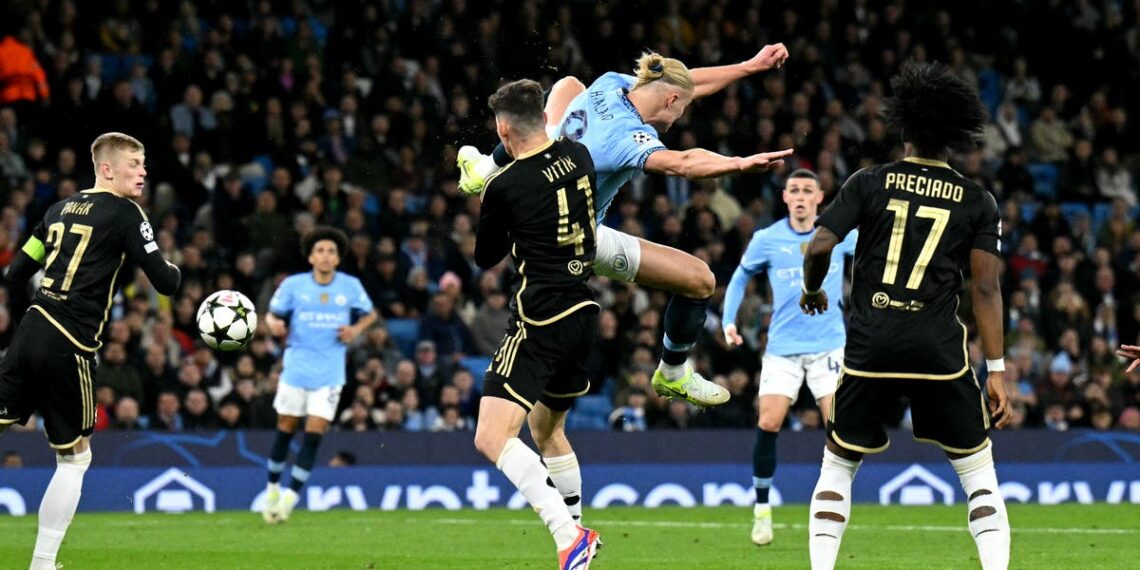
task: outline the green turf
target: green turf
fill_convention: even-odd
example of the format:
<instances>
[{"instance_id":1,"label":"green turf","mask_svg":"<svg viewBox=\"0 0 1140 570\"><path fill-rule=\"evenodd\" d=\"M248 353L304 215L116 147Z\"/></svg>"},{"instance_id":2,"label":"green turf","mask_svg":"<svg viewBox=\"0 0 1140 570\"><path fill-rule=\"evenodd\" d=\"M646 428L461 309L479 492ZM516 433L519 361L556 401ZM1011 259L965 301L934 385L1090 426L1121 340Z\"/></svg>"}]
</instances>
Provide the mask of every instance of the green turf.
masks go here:
<instances>
[{"instance_id":1,"label":"green turf","mask_svg":"<svg viewBox=\"0 0 1140 570\"><path fill-rule=\"evenodd\" d=\"M552 538L531 511L479 511L357 512L340 510L317 513L298 511L286 525L266 526L256 513L236 512L173 515L79 514L69 533L59 558L66 570L142 568L185 569L367 569L556 568ZM776 541L768 547L756 548L748 540L752 511L744 508L619 508L587 513L587 522L601 532L606 545L594 570L653 569L808 568L806 506L790 506L775 510ZM1140 510L1135 506L1082 505L1040 506L1011 505L1014 568L1051 569L1136 568L1140 529ZM857 505L840 554L839 568L924 570L978 568L974 546L965 528L965 507L886 507ZM0 561L22 561L2 567L24 568L37 532L35 516L0 518Z\"/></svg>"}]
</instances>

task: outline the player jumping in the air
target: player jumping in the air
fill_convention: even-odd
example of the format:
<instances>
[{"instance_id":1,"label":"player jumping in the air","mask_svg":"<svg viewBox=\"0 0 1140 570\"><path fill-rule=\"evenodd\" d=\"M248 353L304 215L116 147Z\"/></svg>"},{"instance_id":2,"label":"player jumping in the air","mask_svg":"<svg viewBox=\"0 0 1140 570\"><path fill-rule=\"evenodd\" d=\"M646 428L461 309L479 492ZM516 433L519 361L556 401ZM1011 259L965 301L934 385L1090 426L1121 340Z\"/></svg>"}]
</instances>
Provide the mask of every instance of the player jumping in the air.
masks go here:
<instances>
[{"instance_id":1,"label":"player jumping in the air","mask_svg":"<svg viewBox=\"0 0 1140 570\"><path fill-rule=\"evenodd\" d=\"M843 348L846 337L843 315L838 310L815 318L804 315L797 305L803 279L802 267L806 246L815 229L814 224L823 195L817 175L805 168L791 172L785 183L783 198L789 209L789 216L755 233L726 290L722 328L729 346L740 346L744 340L737 330L736 316L749 280L758 272L765 271L772 290L774 310L762 363L759 391L759 415L757 435L753 449L753 484L756 494L752 540L757 545L768 545L773 539L772 517L769 496L776 465L776 440L790 407L796 400L805 381L823 415L829 409L843 359ZM852 231L832 253L831 268L823 286L832 298L842 298L844 258L854 254L858 231Z\"/></svg>"},{"instance_id":2,"label":"player jumping in the air","mask_svg":"<svg viewBox=\"0 0 1140 570\"><path fill-rule=\"evenodd\" d=\"M951 150L971 149L987 118L976 91L945 66L910 63L894 79L886 117L902 135L906 157L901 161L869 167L852 175L819 220L804 261L804 287L800 305L807 314L820 314L828 310L829 296L822 287L832 264L832 249L855 228L859 227L844 364L832 405L822 469L810 503L809 539L812 569L833 569L850 514L852 481L864 455L884 451L889 444L882 420L882 408L904 396L910 398L914 438L941 446L965 489L969 526L984 570L1004 570L1009 564L1010 528L994 465L988 430L1009 423L1008 399L1003 380L1004 367L1000 246L1001 220L994 196L947 165ZM970 272L970 297L988 371L984 393L969 364L966 326L958 319L957 310L965 271Z\"/></svg>"},{"instance_id":3,"label":"player jumping in the air","mask_svg":"<svg viewBox=\"0 0 1140 570\"><path fill-rule=\"evenodd\" d=\"M641 239L601 225L607 210L620 188L641 171L697 179L777 168L791 150L740 157L724 156L699 148L682 151L667 150L657 136L670 128L692 101L715 93L738 79L780 66L789 55L783 44L765 46L755 57L743 63L689 70L681 61L649 52L638 58L636 77L613 72L601 75L588 89L574 77L565 77L554 85L545 106L546 133L580 142L588 148L597 169L597 258L594 272L601 275L673 292L664 315L664 349L660 365L652 380L655 391L662 396L684 398L699 406L721 405L730 398L726 389L699 376L686 364L688 351L694 346L704 325L706 310L715 288L715 278L706 263L682 251ZM468 146L459 150L460 190L469 193L477 192L491 174L511 161L500 145L489 157Z\"/></svg>"}]
</instances>

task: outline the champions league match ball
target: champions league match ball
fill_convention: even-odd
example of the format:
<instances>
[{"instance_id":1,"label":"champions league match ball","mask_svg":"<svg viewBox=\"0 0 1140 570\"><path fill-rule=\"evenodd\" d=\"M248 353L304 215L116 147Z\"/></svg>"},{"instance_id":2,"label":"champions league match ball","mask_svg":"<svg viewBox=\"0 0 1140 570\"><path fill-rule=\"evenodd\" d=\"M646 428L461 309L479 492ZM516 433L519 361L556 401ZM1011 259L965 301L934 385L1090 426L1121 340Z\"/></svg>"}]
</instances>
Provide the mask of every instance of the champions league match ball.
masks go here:
<instances>
[{"instance_id":1,"label":"champions league match ball","mask_svg":"<svg viewBox=\"0 0 1140 570\"><path fill-rule=\"evenodd\" d=\"M223 351L234 351L245 347L255 332L257 325L257 315L252 301L242 293L231 290L222 290L209 295L201 304L197 313L197 323L201 337L211 348Z\"/></svg>"}]
</instances>

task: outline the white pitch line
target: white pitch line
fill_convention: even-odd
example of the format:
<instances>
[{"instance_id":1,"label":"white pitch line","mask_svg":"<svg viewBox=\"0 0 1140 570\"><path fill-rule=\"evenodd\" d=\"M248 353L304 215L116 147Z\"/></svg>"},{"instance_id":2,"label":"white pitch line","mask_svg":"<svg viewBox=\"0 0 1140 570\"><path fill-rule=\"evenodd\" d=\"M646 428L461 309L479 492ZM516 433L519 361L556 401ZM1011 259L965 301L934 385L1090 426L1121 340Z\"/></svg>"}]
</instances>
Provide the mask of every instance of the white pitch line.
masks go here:
<instances>
[{"instance_id":1,"label":"white pitch line","mask_svg":"<svg viewBox=\"0 0 1140 570\"><path fill-rule=\"evenodd\" d=\"M696 522L663 520L654 521L599 519L591 518L589 522L607 526L645 527L660 528L725 529L734 529L750 527L751 523ZM1038 527L1014 527L1011 532L1033 534L1079 534L1102 535L1125 535L1140 534L1140 529L1110 528L1060 528ZM968 529L964 526L915 525L865 525L853 524L846 528L856 530L881 530L911 532L944 532L963 533ZM425 522L452 525L485 524L536 525L539 521L518 519L490 520L459 518L445 518L426 521L419 519L409 519L408 522ZM778 529L804 530L808 526L804 524L791 524L777 523L772 526Z\"/></svg>"}]
</instances>

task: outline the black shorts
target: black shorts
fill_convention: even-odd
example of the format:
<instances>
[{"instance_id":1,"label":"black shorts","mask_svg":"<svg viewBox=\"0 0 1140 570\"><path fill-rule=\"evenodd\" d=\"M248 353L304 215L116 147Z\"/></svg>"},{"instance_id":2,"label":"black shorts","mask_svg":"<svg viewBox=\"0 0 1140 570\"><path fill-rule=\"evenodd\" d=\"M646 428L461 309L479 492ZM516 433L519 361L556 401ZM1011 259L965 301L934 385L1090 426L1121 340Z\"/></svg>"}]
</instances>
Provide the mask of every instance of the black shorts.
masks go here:
<instances>
[{"instance_id":1,"label":"black shorts","mask_svg":"<svg viewBox=\"0 0 1140 570\"><path fill-rule=\"evenodd\" d=\"M914 440L937 444L946 451L959 454L970 454L986 447L991 420L982 391L972 372L968 372L955 380L878 379L841 374L830 412L828 434L840 447L864 453L876 453L884 451L890 444L882 420L889 408L903 396L908 397L910 401Z\"/></svg>"},{"instance_id":2,"label":"black shorts","mask_svg":"<svg viewBox=\"0 0 1140 570\"><path fill-rule=\"evenodd\" d=\"M590 386L584 366L596 339L598 307L590 306L578 310L555 322L544 326L529 325L514 319L485 376L484 395L512 400L530 412L539 401L554 411L568 411L576 398L587 393Z\"/></svg>"},{"instance_id":3,"label":"black shorts","mask_svg":"<svg viewBox=\"0 0 1140 570\"><path fill-rule=\"evenodd\" d=\"M77 444L81 437L92 435L96 417L93 379L96 367L95 354L78 348L38 311L33 309L26 313L15 334L8 351L0 363L0 423L10 424L14 423L25 424L33 413L37 412L42 416L49 444L54 448L67 448Z\"/></svg>"}]
</instances>

